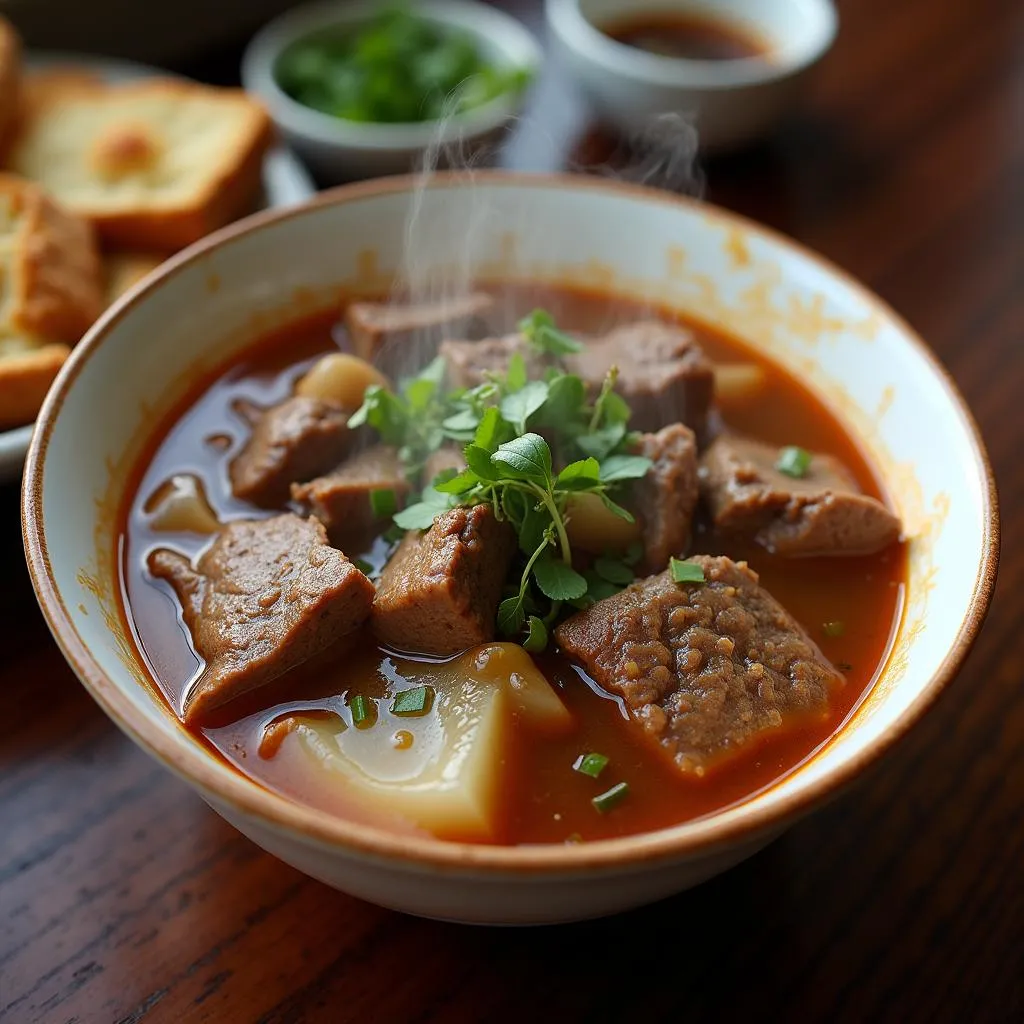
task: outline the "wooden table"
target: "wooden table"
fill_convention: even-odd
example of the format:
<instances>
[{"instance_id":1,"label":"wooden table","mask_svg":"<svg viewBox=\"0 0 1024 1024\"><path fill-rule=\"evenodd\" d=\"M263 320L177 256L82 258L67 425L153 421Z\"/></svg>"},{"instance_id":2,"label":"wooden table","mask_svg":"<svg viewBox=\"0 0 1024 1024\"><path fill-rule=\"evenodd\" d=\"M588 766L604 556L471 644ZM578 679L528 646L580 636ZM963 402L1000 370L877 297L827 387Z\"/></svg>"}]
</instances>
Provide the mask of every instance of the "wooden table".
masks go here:
<instances>
[{"instance_id":1,"label":"wooden table","mask_svg":"<svg viewBox=\"0 0 1024 1024\"><path fill-rule=\"evenodd\" d=\"M842 5L843 32L819 75L807 111L771 145L708 167L709 198L777 226L840 263L891 302L932 343L967 395L988 442L1001 490L1005 547L993 612L960 678L926 720L852 793L800 825L755 858L694 892L613 920L546 930L479 930L407 919L332 891L263 854L115 730L66 669L37 611L22 563L15 489L0 492L3 656L0 665L0 1021L190 1022L632 1020L1024 1021L1024 716L1020 598L1024 578L1024 131L1024 6L1017 0L852 0ZM584 113L552 74L535 105L538 124L521 135L506 163L545 166L566 158L562 141L583 124ZM528 21L539 22L539 2L517 5Z\"/></svg>"}]
</instances>

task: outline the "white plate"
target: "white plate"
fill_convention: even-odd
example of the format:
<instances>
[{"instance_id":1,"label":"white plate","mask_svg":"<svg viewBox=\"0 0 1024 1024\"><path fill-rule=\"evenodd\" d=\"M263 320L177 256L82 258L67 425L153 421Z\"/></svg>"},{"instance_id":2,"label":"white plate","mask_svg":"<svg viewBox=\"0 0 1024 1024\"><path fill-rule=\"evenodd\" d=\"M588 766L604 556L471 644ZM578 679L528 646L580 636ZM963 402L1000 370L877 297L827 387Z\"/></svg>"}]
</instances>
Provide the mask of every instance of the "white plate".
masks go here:
<instances>
[{"instance_id":1,"label":"white plate","mask_svg":"<svg viewBox=\"0 0 1024 1024\"><path fill-rule=\"evenodd\" d=\"M316 188L307 171L294 154L284 146L278 144L269 151L264 161L263 174L264 207L285 207L300 202L315 193ZM88 70L112 82L129 81L149 77L181 77L154 67L125 61L62 53L37 53L28 55L27 64L30 71L66 67ZM20 474L32 431L32 424L11 430L0 432L0 482L12 481Z\"/></svg>"}]
</instances>

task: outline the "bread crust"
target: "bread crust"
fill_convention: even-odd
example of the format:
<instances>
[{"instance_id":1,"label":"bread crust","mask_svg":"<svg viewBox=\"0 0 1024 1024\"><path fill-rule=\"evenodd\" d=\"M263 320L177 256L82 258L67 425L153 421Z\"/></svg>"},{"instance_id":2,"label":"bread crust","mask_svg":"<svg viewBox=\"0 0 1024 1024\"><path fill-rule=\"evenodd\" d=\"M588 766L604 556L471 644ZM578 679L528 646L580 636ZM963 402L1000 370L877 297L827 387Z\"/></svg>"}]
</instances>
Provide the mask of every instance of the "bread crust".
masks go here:
<instances>
[{"instance_id":1,"label":"bread crust","mask_svg":"<svg viewBox=\"0 0 1024 1024\"><path fill-rule=\"evenodd\" d=\"M0 357L0 430L6 430L32 422L36 417L48 390L72 350L66 343L50 343L15 354Z\"/></svg>"},{"instance_id":2,"label":"bread crust","mask_svg":"<svg viewBox=\"0 0 1024 1024\"><path fill-rule=\"evenodd\" d=\"M0 157L2 157L14 133L21 104L22 75L21 64L21 45L20 40L12 25L0 15Z\"/></svg>"},{"instance_id":3,"label":"bread crust","mask_svg":"<svg viewBox=\"0 0 1024 1024\"><path fill-rule=\"evenodd\" d=\"M168 78L99 85L69 77L63 86L54 78L46 88L34 90L9 158L11 169L44 185L69 209L92 222L106 242L128 248L172 253L251 210L260 194L263 158L272 140L272 122L263 107L242 90L214 88Z\"/></svg>"}]
</instances>

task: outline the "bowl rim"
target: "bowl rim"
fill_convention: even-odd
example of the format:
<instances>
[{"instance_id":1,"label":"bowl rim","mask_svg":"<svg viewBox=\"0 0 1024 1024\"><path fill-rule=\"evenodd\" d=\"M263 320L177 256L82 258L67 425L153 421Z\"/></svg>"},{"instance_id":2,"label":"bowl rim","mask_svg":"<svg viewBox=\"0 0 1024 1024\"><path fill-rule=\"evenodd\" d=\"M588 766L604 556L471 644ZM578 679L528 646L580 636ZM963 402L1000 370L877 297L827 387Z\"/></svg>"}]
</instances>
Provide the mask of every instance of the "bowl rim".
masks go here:
<instances>
[{"instance_id":1,"label":"bowl rim","mask_svg":"<svg viewBox=\"0 0 1024 1024\"><path fill-rule=\"evenodd\" d=\"M821 19L821 27L816 39L797 54L780 62L762 61L746 58L718 61L704 61L649 53L618 41L605 34L582 12L580 0L545 0L546 18L553 31L583 58L612 74L653 86L712 92L725 91L745 87L755 88L795 76L819 61L832 46L838 33L839 14L832 0L797 0L807 8L813 8Z\"/></svg>"},{"instance_id":2,"label":"bowl rim","mask_svg":"<svg viewBox=\"0 0 1024 1024\"><path fill-rule=\"evenodd\" d=\"M279 85L273 68L283 52L297 41L340 24L356 24L370 17L380 7L372 0L356 0L350 3L337 0L322 0L289 9L266 23L249 41L242 56L241 75L245 89L266 103L272 117L284 131L327 145L356 148L368 151L427 148L433 145L444 145L485 134L507 121L521 107L524 90L503 92L482 105L444 120L398 123L356 122L335 117L306 106L288 95ZM415 8L418 14L432 20L461 27L477 38L506 51L521 51L521 65L535 76L542 63L542 48L527 27L507 13L474 0L425 0Z\"/></svg>"},{"instance_id":3,"label":"bowl rim","mask_svg":"<svg viewBox=\"0 0 1024 1024\"><path fill-rule=\"evenodd\" d=\"M762 235L844 281L870 305L901 328L943 386L971 444L983 502L984 538L969 605L940 665L900 717L863 749L820 778L803 784L778 804L725 819L718 813L658 831L573 845L487 846L398 833L328 815L273 792L219 761L199 744L182 740L187 735L169 710L165 712L176 728L166 731L137 709L125 691L103 672L75 628L50 569L43 514L44 466L48 445L66 395L94 352L132 308L186 267L238 237L326 206L411 190L422 182L412 174L340 186L290 208L262 211L218 231L171 258L163 267L119 299L93 326L72 353L45 400L29 450L22 488L22 527L29 574L45 620L69 664L100 707L137 744L219 806L229 805L235 813L310 844L384 861L407 870L468 870L478 874L565 876L592 869L621 870L626 866L674 861L729 844L766 835L834 796L893 746L935 702L956 675L978 635L992 598L999 554L998 500L991 464L975 420L948 372L918 334L890 307L844 271L788 237L721 208L648 187L574 175L489 171L478 174L481 182L513 188L559 188L634 197L648 203L690 207L727 225ZM429 188L458 188L464 181L457 173L438 173L425 185Z\"/></svg>"}]
</instances>

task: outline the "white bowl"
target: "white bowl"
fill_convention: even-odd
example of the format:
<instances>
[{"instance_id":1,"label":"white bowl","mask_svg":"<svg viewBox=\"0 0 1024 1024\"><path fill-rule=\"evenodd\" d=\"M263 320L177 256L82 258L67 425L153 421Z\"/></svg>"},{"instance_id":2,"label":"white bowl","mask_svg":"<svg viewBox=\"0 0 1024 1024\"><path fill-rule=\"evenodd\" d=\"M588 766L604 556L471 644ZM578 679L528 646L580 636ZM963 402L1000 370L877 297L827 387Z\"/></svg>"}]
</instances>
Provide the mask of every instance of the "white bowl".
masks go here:
<instances>
[{"instance_id":1,"label":"white bowl","mask_svg":"<svg viewBox=\"0 0 1024 1024\"><path fill-rule=\"evenodd\" d=\"M829 50L837 30L837 14L829 0L643 0L643 14L663 11L703 14L748 28L769 47L770 60L746 59L720 61L697 61L656 55L617 42L595 27L613 24L638 10L637 0L545 0L548 23L559 52L603 120L628 137L656 115L673 112L695 120L702 150L722 150L745 143L769 131L790 107L806 71Z\"/></svg>"},{"instance_id":2,"label":"white bowl","mask_svg":"<svg viewBox=\"0 0 1024 1024\"><path fill-rule=\"evenodd\" d=\"M266 850L330 885L391 908L439 918L478 922L535 923L594 917L648 902L692 886L753 852L856 777L914 723L954 675L982 623L993 585L998 546L994 488L983 446L961 397L924 343L886 305L835 268L790 241L723 211L651 191L597 180L480 173L472 190L458 176L438 175L418 197L411 178L342 187L294 210L259 214L192 247L107 313L75 351L45 403L30 450L24 486L23 521L30 572L45 616L69 662L97 701L136 742L188 782L222 815ZM427 270L462 265L467 253L482 279L535 280L595 287L688 311L750 341L801 378L833 408L877 467L910 537L905 613L890 656L869 694L841 732L783 780L736 807L651 834L570 846L490 847L403 836L333 817L275 794L239 774L188 734L156 693L119 611L115 563L117 512L153 429L197 379L277 323L354 293L387 287L404 260Z\"/></svg>"},{"instance_id":3,"label":"white bowl","mask_svg":"<svg viewBox=\"0 0 1024 1024\"><path fill-rule=\"evenodd\" d=\"M449 148L465 154L493 139L521 108L525 92L505 93L483 105L439 123L380 124L348 122L305 106L288 96L278 85L274 70L279 57L292 43L325 29L358 24L381 9L378 0L329 0L296 8L269 22L251 41L242 59L243 86L263 101L284 138L302 156L322 182L336 182L409 171L428 148L439 147L442 159ZM483 52L500 65L536 73L541 61L541 48L518 20L485 4L466 0L425 0L414 7L419 16L469 32L478 39Z\"/></svg>"}]
</instances>

